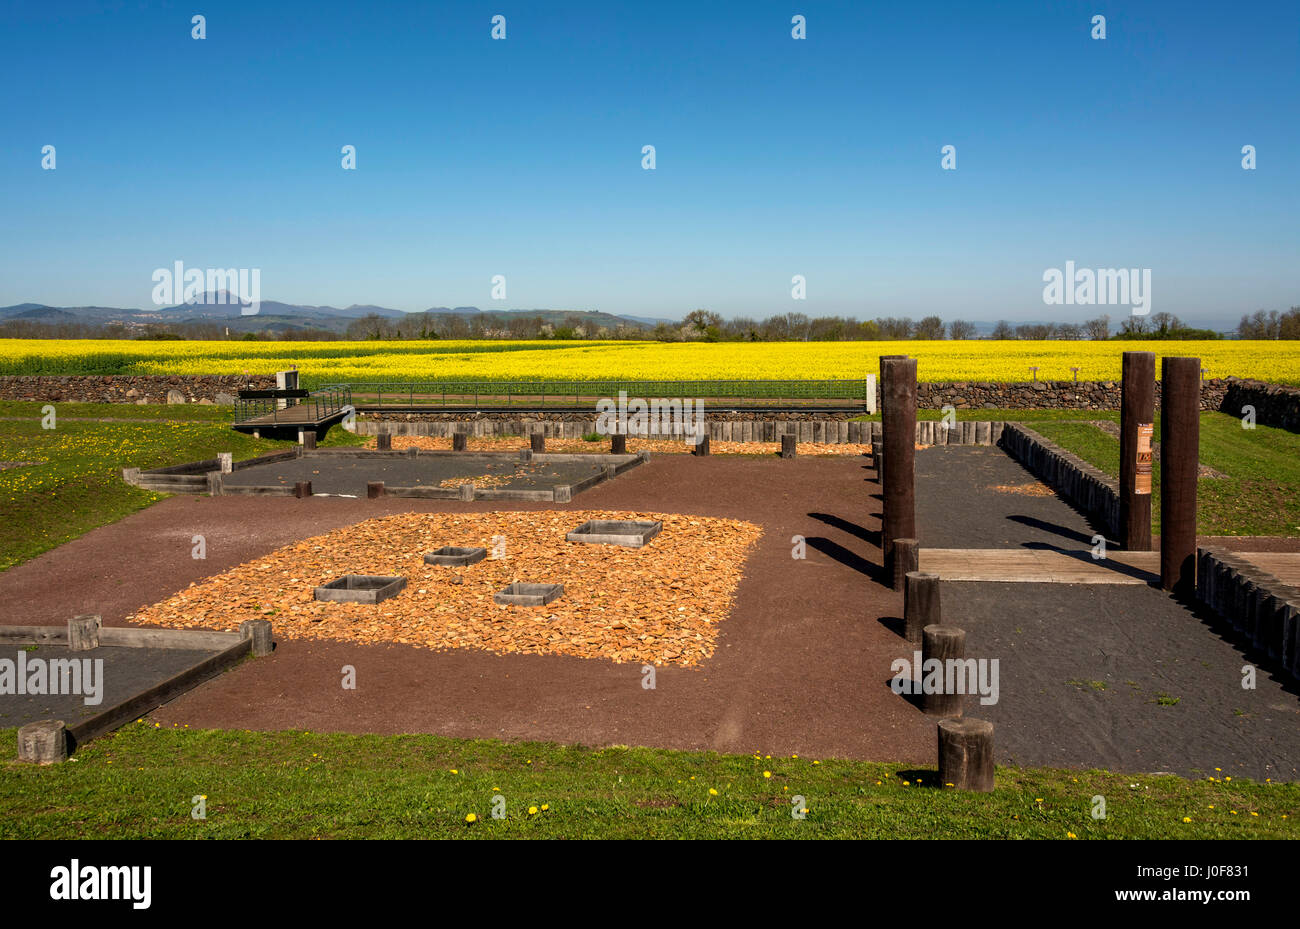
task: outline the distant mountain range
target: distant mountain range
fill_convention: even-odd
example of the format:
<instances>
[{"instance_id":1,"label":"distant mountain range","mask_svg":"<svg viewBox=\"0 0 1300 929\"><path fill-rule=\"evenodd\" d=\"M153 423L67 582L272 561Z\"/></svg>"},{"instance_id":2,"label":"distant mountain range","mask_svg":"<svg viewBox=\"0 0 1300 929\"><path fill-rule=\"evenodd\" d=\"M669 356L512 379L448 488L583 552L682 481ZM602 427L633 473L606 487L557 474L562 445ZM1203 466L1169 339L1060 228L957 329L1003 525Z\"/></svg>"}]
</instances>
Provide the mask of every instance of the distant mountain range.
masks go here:
<instances>
[{"instance_id":1,"label":"distant mountain range","mask_svg":"<svg viewBox=\"0 0 1300 929\"><path fill-rule=\"evenodd\" d=\"M130 329L169 323L203 323L220 325L241 333L269 330L320 329L342 333L354 320L375 315L390 319L400 319L413 313L375 305L352 305L344 308L293 304L264 300L257 315L244 315L235 297L224 301L225 293L207 295L206 302L145 309L92 306L59 307L35 303L26 303L0 308L0 321L17 320L55 325L77 323L92 325L120 324ZM432 307L423 312L436 315L482 316L504 324L513 318L539 316L552 325L560 325L570 317L578 317L584 324L613 328L620 325L653 326L670 320L633 316L621 316L601 312L540 309L483 310L472 306Z\"/></svg>"}]
</instances>

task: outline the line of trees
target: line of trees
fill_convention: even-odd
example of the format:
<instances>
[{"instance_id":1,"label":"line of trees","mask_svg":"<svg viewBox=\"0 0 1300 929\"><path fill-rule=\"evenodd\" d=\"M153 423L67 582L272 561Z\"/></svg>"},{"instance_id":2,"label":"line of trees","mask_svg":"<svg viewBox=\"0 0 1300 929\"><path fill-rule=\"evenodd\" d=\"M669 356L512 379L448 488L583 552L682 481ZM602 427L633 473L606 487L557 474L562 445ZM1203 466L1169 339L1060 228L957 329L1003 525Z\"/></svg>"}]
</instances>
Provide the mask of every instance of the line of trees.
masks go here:
<instances>
[{"instance_id":1,"label":"line of trees","mask_svg":"<svg viewBox=\"0 0 1300 929\"><path fill-rule=\"evenodd\" d=\"M726 320L714 312L697 308L679 322L644 326L628 321L609 323L613 316L553 313L532 315L419 313L393 318L373 314L350 321L344 331L276 324L261 331L237 333L222 325L208 322L132 325L63 321L52 324L20 319L0 322L0 338L100 338L221 340L230 339L263 340L572 339L737 342L919 340L966 340L979 338L974 322L930 316L917 320L893 317L860 320L838 316L811 317L801 313L786 313L759 319L742 317ZM1081 323L997 323L986 338L997 340L1219 339L1221 334L1212 330L1188 327L1174 314L1162 312L1144 316L1123 316L1115 327L1107 314ZM1242 318L1234 334L1241 339L1300 339L1300 306L1283 312L1262 310Z\"/></svg>"}]
</instances>

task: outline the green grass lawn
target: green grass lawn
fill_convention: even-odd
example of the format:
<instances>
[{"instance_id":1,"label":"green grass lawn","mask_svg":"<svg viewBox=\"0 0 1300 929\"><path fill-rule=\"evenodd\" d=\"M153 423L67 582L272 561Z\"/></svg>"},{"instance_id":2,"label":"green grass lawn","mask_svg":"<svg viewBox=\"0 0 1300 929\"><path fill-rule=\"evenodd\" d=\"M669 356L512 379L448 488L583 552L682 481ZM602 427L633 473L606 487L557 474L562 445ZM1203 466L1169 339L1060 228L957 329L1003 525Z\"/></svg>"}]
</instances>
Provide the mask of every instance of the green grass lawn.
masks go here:
<instances>
[{"instance_id":1,"label":"green grass lawn","mask_svg":"<svg viewBox=\"0 0 1300 929\"><path fill-rule=\"evenodd\" d=\"M105 404L55 404L55 429L43 429L40 403L0 403L0 463L29 462L0 469L0 571L142 508L164 496L127 485L121 478L122 467L155 467L213 457L218 451L231 451L237 460L289 446L291 442L254 439L231 430L229 409L219 416L210 411L218 408L187 405L145 407ZM363 439L333 428L323 445L356 444ZM121 416L141 422L97 422L83 417L131 412L139 415ZM197 421L186 418L194 414L204 417Z\"/></svg>"},{"instance_id":2,"label":"green grass lawn","mask_svg":"<svg viewBox=\"0 0 1300 929\"><path fill-rule=\"evenodd\" d=\"M64 419L118 419L175 420L229 423L233 421L234 406L191 404L149 404L29 401L0 402L0 418L25 417L39 418L45 406L54 406L58 417Z\"/></svg>"},{"instance_id":3,"label":"green grass lawn","mask_svg":"<svg viewBox=\"0 0 1300 929\"><path fill-rule=\"evenodd\" d=\"M1259 425L1252 429L1244 429L1239 418L1219 412L1201 413L1200 462L1226 476L1222 478L1201 478L1198 483L1198 532L1205 535L1300 535L1300 435L1280 429ZM1036 422L1033 427L1040 434L1116 478L1119 473L1119 440L1086 423ZM1160 463L1153 467L1153 531L1158 534L1160 521ZM1158 413L1154 432L1158 441L1160 430Z\"/></svg>"},{"instance_id":4,"label":"green grass lawn","mask_svg":"<svg viewBox=\"0 0 1300 929\"><path fill-rule=\"evenodd\" d=\"M1139 775L1000 767L994 793L982 795L939 789L931 772L898 765L808 758L725 755L638 748L591 749L553 744L458 740L426 735L378 736L284 732L160 730L145 720L86 745L62 765L39 767L10 762L0 765L0 838L941 838L1299 838L1300 785ZM207 820L191 818L192 797L206 796ZM1105 798L1106 819L1092 818L1093 796ZM505 819L492 818L495 796L505 797ZM806 819L794 819L795 797L804 797ZM0 731L6 745L14 744L15 730Z\"/></svg>"}]
</instances>

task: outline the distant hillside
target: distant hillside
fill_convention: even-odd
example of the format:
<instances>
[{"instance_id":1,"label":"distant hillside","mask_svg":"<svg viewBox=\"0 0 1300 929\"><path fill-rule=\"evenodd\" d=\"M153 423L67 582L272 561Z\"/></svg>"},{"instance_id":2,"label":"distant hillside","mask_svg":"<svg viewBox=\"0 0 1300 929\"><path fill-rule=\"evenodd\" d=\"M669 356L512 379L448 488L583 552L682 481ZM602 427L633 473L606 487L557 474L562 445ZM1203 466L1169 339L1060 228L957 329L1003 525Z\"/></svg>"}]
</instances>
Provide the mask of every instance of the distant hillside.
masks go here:
<instances>
[{"instance_id":1,"label":"distant hillside","mask_svg":"<svg viewBox=\"0 0 1300 929\"><path fill-rule=\"evenodd\" d=\"M160 326L183 327L188 324L216 325L235 333L285 332L297 329L345 333L351 323L364 318L377 316L386 320L397 321L421 315L376 305L351 305L345 308L292 304L263 299L258 314L245 316L236 297L223 292L206 294L204 302L143 309L90 306L80 307L57 307L36 303L26 303L0 308L0 320L23 320L28 322L58 324L81 323L96 326L119 324L131 331L142 331ZM430 307L424 312L435 318L472 317L491 327L505 328L512 320L541 318L545 324L557 329L575 319L588 328L606 328L651 326L665 320L619 316L601 312L545 309L482 310L472 306L448 307Z\"/></svg>"}]
</instances>

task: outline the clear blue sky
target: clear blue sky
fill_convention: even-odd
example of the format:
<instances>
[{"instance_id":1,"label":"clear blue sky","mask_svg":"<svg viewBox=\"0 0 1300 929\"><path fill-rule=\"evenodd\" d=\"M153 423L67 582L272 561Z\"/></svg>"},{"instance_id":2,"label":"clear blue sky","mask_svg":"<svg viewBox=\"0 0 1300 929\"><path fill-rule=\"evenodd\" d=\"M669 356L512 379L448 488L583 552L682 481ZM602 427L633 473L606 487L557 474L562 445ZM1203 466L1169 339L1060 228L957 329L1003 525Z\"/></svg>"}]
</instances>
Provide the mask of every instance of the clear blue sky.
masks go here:
<instances>
[{"instance_id":1,"label":"clear blue sky","mask_svg":"<svg viewBox=\"0 0 1300 929\"><path fill-rule=\"evenodd\" d=\"M782 312L1063 320L1095 314L1088 308L1043 306L1043 271L1060 266L1152 268L1153 307L1199 322L1300 303L1300 3L1149 2L653 3L170 3L4 3L0 17L0 305L30 301L59 305L148 306L156 267L260 267L263 299L308 304L586 309L675 318L698 306L732 316ZM507 301L490 300L492 275L507 275ZM790 299L791 275L807 276L808 300ZM940 148L956 145L958 170L940 170ZM357 146L357 171L340 169L342 145ZM1241 147L1257 146L1258 170L1241 170ZM792 14L807 16L807 40L790 38ZM641 146L657 146L657 170L641 170ZM490 18L506 15L508 39L492 41ZM1107 16L1107 39L1089 38L1093 14ZM192 14L207 16L207 39L190 38ZM41 170L41 147L56 145L57 170Z\"/></svg>"}]
</instances>

